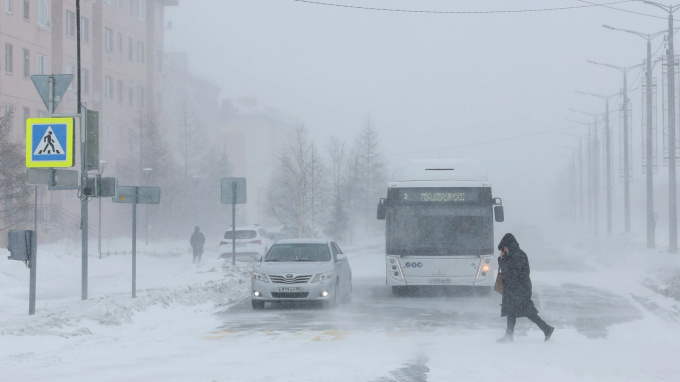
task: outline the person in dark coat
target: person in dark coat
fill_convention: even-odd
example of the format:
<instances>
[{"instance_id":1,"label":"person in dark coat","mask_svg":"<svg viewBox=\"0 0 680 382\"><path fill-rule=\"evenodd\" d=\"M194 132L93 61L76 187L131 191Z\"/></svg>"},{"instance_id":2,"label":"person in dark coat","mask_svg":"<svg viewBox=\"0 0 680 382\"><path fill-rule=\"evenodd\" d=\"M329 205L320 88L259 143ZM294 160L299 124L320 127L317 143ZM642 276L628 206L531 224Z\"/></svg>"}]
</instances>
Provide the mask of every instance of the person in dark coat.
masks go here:
<instances>
[{"instance_id":1,"label":"person in dark coat","mask_svg":"<svg viewBox=\"0 0 680 382\"><path fill-rule=\"evenodd\" d=\"M200 263L204 245L205 241L205 238L203 234L200 230L200 227L196 226L194 232L191 236L190 240L190 244L193 250L193 258L192 263Z\"/></svg>"},{"instance_id":2,"label":"person in dark coat","mask_svg":"<svg viewBox=\"0 0 680 382\"><path fill-rule=\"evenodd\" d=\"M517 317L526 317L537 325L543 332L545 336L545 342L549 340L555 328L550 326L538 316L538 312L532 300L532 284L530 278L530 269L527 255L521 250L518 242L512 234L508 233L502 238L499 244L500 255L498 259L503 287L502 294L501 317L507 317L507 327L505 336L499 339L498 342L512 342Z\"/></svg>"}]
</instances>

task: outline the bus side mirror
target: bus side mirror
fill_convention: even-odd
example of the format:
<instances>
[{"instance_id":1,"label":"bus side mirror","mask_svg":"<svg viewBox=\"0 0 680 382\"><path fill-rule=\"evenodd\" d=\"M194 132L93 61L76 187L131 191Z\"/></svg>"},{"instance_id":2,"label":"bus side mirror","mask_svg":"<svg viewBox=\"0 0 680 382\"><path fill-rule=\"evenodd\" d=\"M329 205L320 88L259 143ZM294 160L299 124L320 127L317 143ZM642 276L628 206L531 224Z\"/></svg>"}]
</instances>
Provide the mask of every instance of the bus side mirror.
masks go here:
<instances>
[{"instance_id":1,"label":"bus side mirror","mask_svg":"<svg viewBox=\"0 0 680 382\"><path fill-rule=\"evenodd\" d=\"M385 220L386 212L386 200L385 198L381 198L379 203L377 207L377 219L380 220Z\"/></svg>"},{"instance_id":2,"label":"bus side mirror","mask_svg":"<svg viewBox=\"0 0 680 382\"><path fill-rule=\"evenodd\" d=\"M500 206L494 206L494 210L495 220L497 222L504 222L504 210L502 205Z\"/></svg>"}]
</instances>

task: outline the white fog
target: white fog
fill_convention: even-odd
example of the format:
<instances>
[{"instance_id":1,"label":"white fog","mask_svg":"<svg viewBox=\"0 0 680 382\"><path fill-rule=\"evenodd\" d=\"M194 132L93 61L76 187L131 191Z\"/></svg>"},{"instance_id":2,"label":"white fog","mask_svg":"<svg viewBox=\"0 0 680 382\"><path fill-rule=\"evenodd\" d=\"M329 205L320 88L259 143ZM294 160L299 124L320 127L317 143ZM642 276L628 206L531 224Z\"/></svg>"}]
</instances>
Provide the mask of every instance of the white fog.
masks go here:
<instances>
[{"instance_id":1,"label":"white fog","mask_svg":"<svg viewBox=\"0 0 680 382\"><path fill-rule=\"evenodd\" d=\"M0 5L0 183L0 379L4 381L418 381L675 381L680 369L675 359L680 336L680 256L677 247L677 210L674 161L680 153L680 59L673 53L675 78L669 82L669 16L680 4L606 0L499 1L391 0L1 0ZM54 111L32 84L53 74L74 74L73 83L55 83ZM29 234L37 233L37 251L24 260L20 248L31 248ZM99 114L79 115L78 102ZM649 39L652 73L647 81ZM502 278L503 292L494 291Z\"/></svg>"}]
</instances>

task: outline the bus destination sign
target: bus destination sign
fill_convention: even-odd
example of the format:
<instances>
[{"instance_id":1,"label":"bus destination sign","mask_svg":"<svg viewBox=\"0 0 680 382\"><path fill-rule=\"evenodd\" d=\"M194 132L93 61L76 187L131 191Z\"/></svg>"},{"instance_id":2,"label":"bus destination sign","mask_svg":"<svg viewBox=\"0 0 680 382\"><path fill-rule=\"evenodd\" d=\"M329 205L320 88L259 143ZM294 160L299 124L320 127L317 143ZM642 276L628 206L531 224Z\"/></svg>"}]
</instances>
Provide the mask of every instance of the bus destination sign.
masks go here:
<instances>
[{"instance_id":1,"label":"bus destination sign","mask_svg":"<svg viewBox=\"0 0 680 382\"><path fill-rule=\"evenodd\" d=\"M402 189L398 190L397 202L401 204L406 203L462 203L477 202L479 199L479 191L476 189L464 189L460 188L454 189L425 189L413 188L411 189Z\"/></svg>"}]
</instances>

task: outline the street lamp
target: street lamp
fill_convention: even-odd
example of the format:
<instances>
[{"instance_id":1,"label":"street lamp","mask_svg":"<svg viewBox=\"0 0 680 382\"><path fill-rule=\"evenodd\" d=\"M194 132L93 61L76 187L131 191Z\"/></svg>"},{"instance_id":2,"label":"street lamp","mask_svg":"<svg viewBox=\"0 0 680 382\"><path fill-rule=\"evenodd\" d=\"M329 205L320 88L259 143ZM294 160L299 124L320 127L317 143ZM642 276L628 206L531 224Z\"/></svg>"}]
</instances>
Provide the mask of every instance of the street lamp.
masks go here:
<instances>
[{"instance_id":1,"label":"street lamp","mask_svg":"<svg viewBox=\"0 0 680 382\"><path fill-rule=\"evenodd\" d=\"M199 175L194 175L190 177L193 179L194 189L194 219L195 225L198 225L197 216L197 189L198 181L200 177Z\"/></svg>"},{"instance_id":2,"label":"street lamp","mask_svg":"<svg viewBox=\"0 0 680 382\"><path fill-rule=\"evenodd\" d=\"M98 249L100 257L101 259L101 232L102 218L101 201L102 197L98 198L98 217L99 221L98 226ZM100 178L104 171L108 163L104 160L99 160L99 171L98 171Z\"/></svg>"},{"instance_id":3,"label":"street lamp","mask_svg":"<svg viewBox=\"0 0 680 382\"><path fill-rule=\"evenodd\" d=\"M587 115L593 117L593 130L589 129L589 136L592 130L592 137L589 141L589 146L588 151L590 158L590 182L590 191L593 202L593 211L592 211L594 234L597 238L599 234L599 179L599 150L598 127L598 123L597 114L579 110L570 109L571 111Z\"/></svg>"},{"instance_id":4,"label":"street lamp","mask_svg":"<svg viewBox=\"0 0 680 382\"><path fill-rule=\"evenodd\" d=\"M589 115L594 118L593 129L588 128L588 146L587 150L588 156L588 171L589 199L588 197L590 211L589 212L589 221L591 221L595 236L597 236L599 223L598 214L598 196L599 192L598 185L598 154L597 131L597 115L587 112L571 109L569 111L577 112ZM579 121L569 120L572 122L578 123L588 127L592 124L584 123Z\"/></svg>"},{"instance_id":5,"label":"street lamp","mask_svg":"<svg viewBox=\"0 0 680 382\"><path fill-rule=\"evenodd\" d=\"M607 227L608 236L612 236L612 189L611 178L612 180L611 171L611 139L612 135L609 123L609 99L620 94L619 92L611 95L602 95L585 92L577 91L576 92L580 94L594 96L604 100L605 102L605 151L606 183Z\"/></svg>"},{"instance_id":6,"label":"street lamp","mask_svg":"<svg viewBox=\"0 0 680 382\"><path fill-rule=\"evenodd\" d=\"M578 146L579 154L579 159L578 157L579 165L579 213L582 224L584 219L583 209L584 205L583 186L583 163L582 144L582 140L583 136L580 136L563 132L559 132L559 133L579 139L579 148Z\"/></svg>"},{"instance_id":7,"label":"street lamp","mask_svg":"<svg viewBox=\"0 0 680 382\"><path fill-rule=\"evenodd\" d=\"M146 212L145 223L146 221L145 228L145 245L148 245L148 239L149 217L148 210L149 206L148 203L145 207ZM146 186L148 186L151 173L154 170L151 168L143 168L142 170L145 176L146 180Z\"/></svg>"},{"instance_id":8,"label":"street lamp","mask_svg":"<svg viewBox=\"0 0 680 382\"><path fill-rule=\"evenodd\" d=\"M627 94L627 72L632 69L644 65L644 63L626 67L622 67L614 65L601 63L587 60L588 63L613 68L623 73L623 106L622 106L624 125L623 137L624 153L624 203L625 225L625 232L630 233L630 173L629 130L628 122L629 104L629 100Z\"/></svg>"},{"instance_id":9,"label":"street lamp","mask_svg":"<svg viewBox=\"0 0 680 382\"><path fill-rule=\"evenodd\" d=\"M630 30L615 28L604 24L603 27L613 30L626 32L637 36L647 40L646 77L646 107L647 111L646 120L647 124L646 135L646 180L647 202L647 248L655 248L655 228L653 206L653 146L653 127L654 118L653 120L652 69L652 54L651 39L668 32L664 30L650 34L645 34Z\"/></svg>"},{"instance_id":10,"label":"street lamp","mask_svg":"<svg viewBox=\"0 0 680 382\"><path fill-rule=\"evenodd\" d=\"M673 12L679 8L680 4L676 5L665 5L650 1L643 2L662 9L668 13L668 32L667 45L668 69L667 73L668 79L668 126L669 148L668 160L669 172L669 252L676 253L678 249L677 236L677 206L676 183L676 152L675 111L675 68L673 22Z\"/></svg>"}]
</instances>

